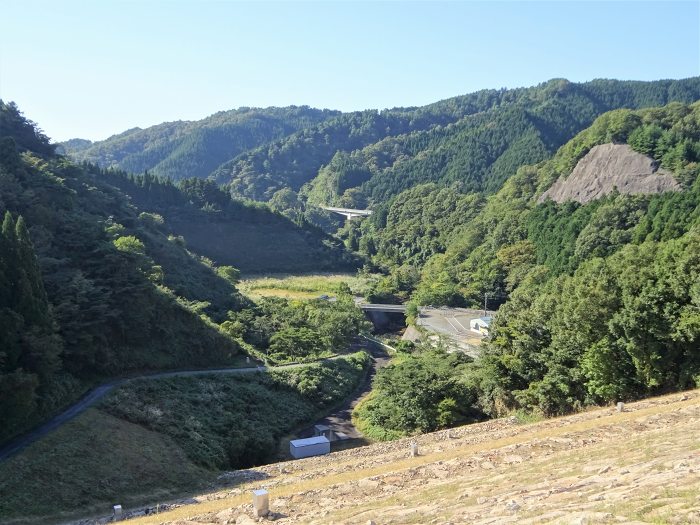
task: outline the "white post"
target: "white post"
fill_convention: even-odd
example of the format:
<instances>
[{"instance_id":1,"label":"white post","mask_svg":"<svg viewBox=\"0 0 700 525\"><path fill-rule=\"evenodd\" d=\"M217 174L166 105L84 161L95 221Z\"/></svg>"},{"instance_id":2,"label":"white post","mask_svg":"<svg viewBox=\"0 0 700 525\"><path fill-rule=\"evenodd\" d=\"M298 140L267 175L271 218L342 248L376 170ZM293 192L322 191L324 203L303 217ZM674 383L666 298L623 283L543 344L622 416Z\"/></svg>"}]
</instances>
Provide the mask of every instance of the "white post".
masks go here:
<instances>
[{"instance_id":1,"label":"white post","mask_svg":"<svg viewBox=\"0 0 700 525\"><path fill-rule=\"evenodd\" d=\"M624 410L624 403L622 402L618 402L617 405L617 412L623 412Z\"/></svg>"},{"instance_id":2,"label":"white post","mask_svg":"<svg viewBox=\"0 0 700 525\"><path fill-rule=\"evenodd\" d=\"M121 520L122 516L122 506L120 505L114 505L113 508L114 517L115 521L117 521Z\"/></svg>"},{"instance_id":3,"label":"white post","mask_svg":"<svg viewBox=\"0 0 700 525\"><path fill-rule=\"evenodd\" d=\"M267 490L259 489L261 490L253 490L253 501L254 513L255 517L262 517L266 516L269 512L269 495Z\"/></svg>"},{"instance_id":4,"label":"white post","mask_svg":"<svg viewBox=\"0 0 700 525\"><path fill-rule=\"evenodd\" d=\"M418 445L416 442L412 442L411 445L411 457L417 457L419 454L418 449Z\"/></svg>"}]
</instances>

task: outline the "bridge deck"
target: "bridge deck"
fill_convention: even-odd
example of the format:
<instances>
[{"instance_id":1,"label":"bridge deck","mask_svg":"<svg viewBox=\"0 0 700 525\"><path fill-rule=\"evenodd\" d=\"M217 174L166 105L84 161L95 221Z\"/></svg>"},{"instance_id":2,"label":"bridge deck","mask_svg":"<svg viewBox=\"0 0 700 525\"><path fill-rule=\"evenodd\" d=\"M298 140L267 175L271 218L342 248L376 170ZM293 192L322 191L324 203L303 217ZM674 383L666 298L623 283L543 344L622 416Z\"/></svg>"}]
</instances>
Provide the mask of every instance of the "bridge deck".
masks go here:
<instances>
[{"instance_id":1,"label":"bridge deck","mask_svg":"<svg viewBox=\"0 0 700 525\"><path fill-rule=\"evenodd\" d=\"M380 304L362 303L357 305L363 310L368 311L398 312L406 312L406 306L404 305Z\"/></svg>"},{"instance_id":2,"label":"bridge deck","mask_svg":"<svg viewBox=\"0 0 700 525\"><path fill-rule=\"evenodd\" d=\"M320 206L322 209L333 212L341 214L347 216L348 218L353 217L368 216L372 214L372 210L351 209L334 207Z\"/></svg>"}]
</instances>

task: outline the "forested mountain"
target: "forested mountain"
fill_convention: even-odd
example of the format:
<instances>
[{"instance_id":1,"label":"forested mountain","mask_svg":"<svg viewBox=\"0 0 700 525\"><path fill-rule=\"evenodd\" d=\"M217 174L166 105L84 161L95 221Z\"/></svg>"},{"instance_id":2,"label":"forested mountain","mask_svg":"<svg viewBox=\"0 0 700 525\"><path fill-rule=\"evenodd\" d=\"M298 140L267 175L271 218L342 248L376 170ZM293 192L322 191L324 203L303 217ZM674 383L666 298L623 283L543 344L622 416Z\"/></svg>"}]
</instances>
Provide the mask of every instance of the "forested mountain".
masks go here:
<instances>
[{"instance_id":1,"label":"forested mountain","mask_svg":"<svg viewBox=\"0 0 700 525\"><path fill-rule=\"evenodd\" d=\"M681 210L695 209L692 199L697 177L697 105L673 103L668 106L635 111L617 110L600 116L592 126L563 146L552 159L536 166L524 166L495 194L486 198L480 193L464 193L432 184L417 186L400 194L365 221L347 224L341 232L349 245L373 257L374 262L394 269L399 274L408 268L422 270L423 276L417 298L422 304L441 303L481 304L485 292L501 303L518 282L518 267L513 261L534 259L539 263L546 263L554 272L573 271L580 262L592 254L607 255L632 239L643 241L651 220L657 236L662 232L685 232L691 219ZM648 155L664 169L672 173L684 192L657 195L610 195L584 205L574 202L556 203L548 201L538 205L537 199L555 180L566 177L595 145L626 142L638 153ZM672 215L654 219L647 214L665 201L674 202L689 201ZM622 233L615 228L630 230ZM612 238L600 239L601 234Z\"/></svg>"},{"instance_id":2,"label":"forested mountain","mask_svg":"<svg viewBox=\"0 0 700 525\"><path fill-rule=\"evenodd\" d=\"M288 135L303 128L315 125L338 114L338 112L301 107L259 109L245 108L217 113L199 121L181 121L165 123L144 129L135 128L95 143L81 139L74 139L64 142L61 146L65 152L78 161L86 161L104 167L115 167L133 173L141 173L149 169L154 175L164 176L176 180L193 177L205 178L221 164L243 152Z\"/></svg>"},{"instance_id":3,"label":"forested mountain","mask_svg":"<svg viewBox=\"0 0 700 525\"><path fill-rule=\"evenodd\" d=\"M385 202L393 196L418 184L433 182L450 186L461 192L479 191L489 193L497 191L519 166L544 160L602 113L617 108L637 108L662 105L674 100L689 103L700 97L700 78L678 81L632 82L601 80L578 84L562 80L553 80L532 88L494 92L495 103L468 114L453 124L391 138L346 155L338 154L319 173L305 192L312 203L334 202L350 206L375 205Z\"/></svg>"},{"instance_id":4,"label":"forested mountain","mask_svg":"<svg viewBox=\"0 0 700 525\"><path fill-rule=\"evenodd\" d=\"M686 190L652 195L625 195L614 192L605 198L584 205L547 202L533 206L531 198L518 212L522 230L503 214L502 222L507 222L510 239L502 243L491 237L491 247L484 254L494 253L514 291L497 316L490 349L484 361L484 377L491 378L481 385L492 403L538 409L546 413L560 413L582 404L628 398L697 385L700 378L700 294L700 102L689 106L678 104L636 112L620 111L603 116L538 169L523 169L513 183L522 188L521 197L538 194L558 176L566 176L593 145L607 142L627 143L638 152L648 154L676 176ZM493 276L499 272L498 264L489 263Z\"/></svg>"},{"instance_id":5,"label":"forested mountain","mask_svg":"<svg viewBox=\"0 0 700 525\"><path fill-rule=\"evenodd\" d=\"M432 185L417 186L397 196L385 213L345 229L346 236L391 269L377 293L411 296L417 304L481 305L486 293L492 306L501 303L480 359L454 377L471 394L474 405L490 416L520 409L549 415L564 413L585 405L633 398L700 385L700 102L637 110L617 110L603 115L542 164L521 167L499 192L485 199L476 194L462 194ZM538 201L538 197L558 179L566 179L589 151L602 144L624 144L649 157L674 176L681 188L660 193L625 194L613 188L607 195L586 203ZM377 398L363 417L375 420L389 409ZM384 430L408 431L412 429L388 427ZM423 366L417 357L410 366Z\"/></svg>"},{"instance_id":6,"label":"forested mountain","mask_svg":"<svg viewBox=\"0 0 700 525\"><path fill-rule=\"evenodd\" d=\"M273 269L279 263L293 270L356 267L362 260L348 255L338 241L308 223L318 203L373 207L372 217L347 223L337 231L345 246L370 261L370 268L386 274L370 290L371 299L468 306L501 306L482 359L455 372L477 410L488 415L519 408L550 414L561 413L584 404L633 397L691 385L700 373L700 299L696 290L700 277L700 77L677 81L635 82L600 80L579 84L557 79L532 88L484 91L424 107L332 115L301 130L247 149L213 171L215 180L195 177L175 181L147 171L135 174L88 165L79 168L52 154L50 143L8 105L0 125L17 128L4 161L15 185L36 180L21 173L45 173L48 183L74 190L75 198L93 193L107 203L98 205L87 195L82 206L92 211L98 245L112 257L130 257L143 282L164 293L163 301L180 295L188 313L203 314L204 327L241 344L284 357L302 346L321 356L331 345L332 333L346 333L329 321L323 329L307 326L319 311L270 302L242 310L234 288L221 289L182 271L181 259L206 269L208 264L189 253L185 246L220 263L248 269ZM26 261L30 237L36 248L49 307L26 310L19 303L6 303L48 340L56 336L69 345L60 317L52 296L69 288L54 284L47 267L68 257L53 255L34 205L7 204L9 211L3 241ZM561 186L592 150L611 155L624 150L653 172L660 166L667 183L654 190L589 179L600 187L582 202L552 202L544 193L557 181ZM41 303L42 291L31 265L25 265L28 296ZM214 278L237 279L234 268L208 269ZM358 320L329 311L328 316L353 328ZM34 185L30 191L9 191L27 200L43 194ZM272 215L266 204L235 200L231 197L268 200ZM91 246L81 261L84 266L99 249ZM88 151L91 146L73 140L74 151ZM586 170L578 170L577 184L586 185ZM61 220L51 218L45 229L58 228ZM51 197L51 206L60 206L63 197ZM634 175L615 173L615 182ZM92 238L81 233L78 243Z\"/></svg>"},{"instance_id":7,"label":"forested mountain","mask_svg":"<svg viewBox=\"0 0 700 525\"><path fill-rule=\"evenodd\" d=\"M293 206L307 207L306 217L319 224L325 222L311 210L317 204L336 204L354 207L377 206L416 184L435 183L462 191L496 192L519 166L543 161L599 115L613 109L658 106L674 101L689 103L700 97L700 78L647 82L600 80L577 84L558 78L530 88L485 90L421 107L347 113L314 110L303 108L239 110L218 114L196 123L168 123L145 130L132 130L90 146L76 139L63 145L74 158L119 167L134 174L149 169L155 174L175 179L208 176L227 187L233 196L265 201L272 200L279 191L292 192ZM273 132L262 121L286 124Z\"/></svg>"},{"instance_id":8,"label":"forested mountain","mask_svg":"<svg viewBox=\"0 0 700 525\"><path fill-rule=\"evenodd\" d=\"M91 381L136 370L227 364L238 351L238 344L223 335L209 317L225 316L228 310L238 310L244 303L230 279L152 226L152 218L130 205L123 194L105 183L99 174L77 166L55 154L47 139L11 104L0 103L0 212L4 216L0 252L0 407L2 425L0 440L11 436L73 398Z\"/></svg>"},{"instance_id":9,"label":"forested mountain","mask_svg":"<svg viewBox=\"0 0 700 525\"><path fill-rule=\"evenodd\" d=\"M0 262L0 434L0 442L22 431L80 395L87 387L106 378L150 370L220 366L234 362L242 344L255 351L254 343L269 345L279 326L267 322L235 288L240 271L225 262L244 262L251 270L289 270L350 268L358 263L341 246L315 227L297 225L284 217L273 213L265 206L235 202L213 182L188 178L176 186L170 181L146 174L136 176L87 164L77 165L57 154L47 138L11 103L0 102ZM344 322L358 324L358 319L340 315L355 306L339 301L320 312L322 304L296 324L311 334L320 329L344 335ZM231 320L237 316L259 315L261 324L268 324L266 337L249 344L241 333L247 326ZM314 334L316 346L327 352L331 341ZM209 259L188 251L196 244Z\"/></svg>"},{"instance_id":10,"label":"forested mountain","mask_svg":"<svg viewBox=\"0 0 700 525\"><path fill-rule=\"evenodd\" d=\"M157 213L162 231L182 238L182 242L198 254L214 260L220 264L231 265L246 273L354 270L363 264L361 258L346 250L342 242L309 223L299 214L292 214L290 218L271 212L267 205L250 201L232 200L229 194L211 180L192 178L173 183L170 179L154 176L147 172L140 175L131 175L119 170L98 170L106 181L122 190L139 209Z\"/></svg>"},{"instance_id":11,"label":"forested mountain","mask_svg":"<svg viewBox=\"0 0 700 525\"><path fill-rule=\"evenodd\" d=\"M432 107L415 110L403 109L358 112L345 114L246 153L219 167L212 175L218 182L229 185L232 194L267 201L277 191L287 187L297 192L303 184L311 180L322 166L330 161L337 152L352 151L376 142L386 137L429 128L439 124L444 124L455 121L457 109L450 105ZM487 100L485 104L493 104L493 101Z\"/></svg>"}]
</instances>

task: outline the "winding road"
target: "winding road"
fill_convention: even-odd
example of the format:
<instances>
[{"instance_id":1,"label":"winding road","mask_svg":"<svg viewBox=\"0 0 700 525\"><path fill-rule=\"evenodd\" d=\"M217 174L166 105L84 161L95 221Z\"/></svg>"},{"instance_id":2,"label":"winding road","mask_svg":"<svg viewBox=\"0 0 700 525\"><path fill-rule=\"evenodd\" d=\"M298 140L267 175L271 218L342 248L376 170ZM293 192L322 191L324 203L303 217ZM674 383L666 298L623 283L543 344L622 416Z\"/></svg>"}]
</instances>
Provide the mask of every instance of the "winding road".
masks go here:
<instances>
[{"instance_id":1,"label":"winding road","mask_svg":"<svg viewBox=\"0 0 700 525\"><path fill-rule=\"evenodd\" d=\"M4 461L83 412L102 398L113 389L130 381L141 379L155 379L171 377L180 377L215 374L241 374L302 367L312 363L296 363L271 367L263 366L239 368L230 368L161 372L107 382L94 388L87 393L78 401L63 412L26 434L19 436L0 448L0 462ZM341 356L337 356L320 360L314 362L323 362L335 359Z\"/></svg>"}]
</instances>

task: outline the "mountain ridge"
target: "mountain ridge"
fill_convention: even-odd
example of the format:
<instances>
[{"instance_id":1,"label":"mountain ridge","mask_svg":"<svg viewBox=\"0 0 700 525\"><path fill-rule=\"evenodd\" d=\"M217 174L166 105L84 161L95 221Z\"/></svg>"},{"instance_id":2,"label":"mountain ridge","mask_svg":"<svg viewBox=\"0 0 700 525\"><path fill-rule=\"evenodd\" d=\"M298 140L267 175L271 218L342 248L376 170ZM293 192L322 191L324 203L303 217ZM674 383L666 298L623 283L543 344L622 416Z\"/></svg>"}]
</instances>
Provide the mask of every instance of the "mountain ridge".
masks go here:
<instances>
[{"instance_id":1,"label":"mountain ridge","mask_svg":"<svg viewBox=\"0 0 700 525\"><path fill-rule=\"evenodd\" d=\"M137 131L128 131L86 149L84 142L73 142L72 157L135 172L147 170L172 178L209 177L226 186L234 197L272 202L280 192L292 192L290 201L297 201L309 221L331 228L328 218L313 207L320 204L359 208L382 204L413 185L433 182L463 191L496 192L520 165L539 163L605 111L625 107L634 108L663 105L672 100L688 103L700 98L700 76L677 80L625 81L602 79L579 83L556 78L531 87L508 89L487 89L438 101L424 106L345 113L301 107L291 107L316 115L289 128L280 116L274 129L256 119L281 108L231 110L188 125L199 127L185 136L178 135L187 123L167 123ZM229 115L249 120L227 130L222 122ZM158 126L174 126L169 139L159 138ZM127 157L119 158L119 143L131 149ZM217 121L223 128L204 124Z\"/></svg>"},{"instance_id":2,"label":"mountain ridge","mask_svg":"<svg viewBox=\"0 0 700 525\"><path fill-rule=\"evenodd\" d=\"M199 120L182 120L166 122L145 128L136 127L114 135L104 140L86 144L83 139L72 139L61 144L65 152L79 162L86 161L105 167L116 167L135 173L151 170L156 175L162 175L177 180L194 176L204 178L216 167L242 150L287 134L335 115L334 110L319 110L303 106L289 106L287 107L253 108L243 107L233 110L221 111Z\"/></svg>"}]
</instances>

